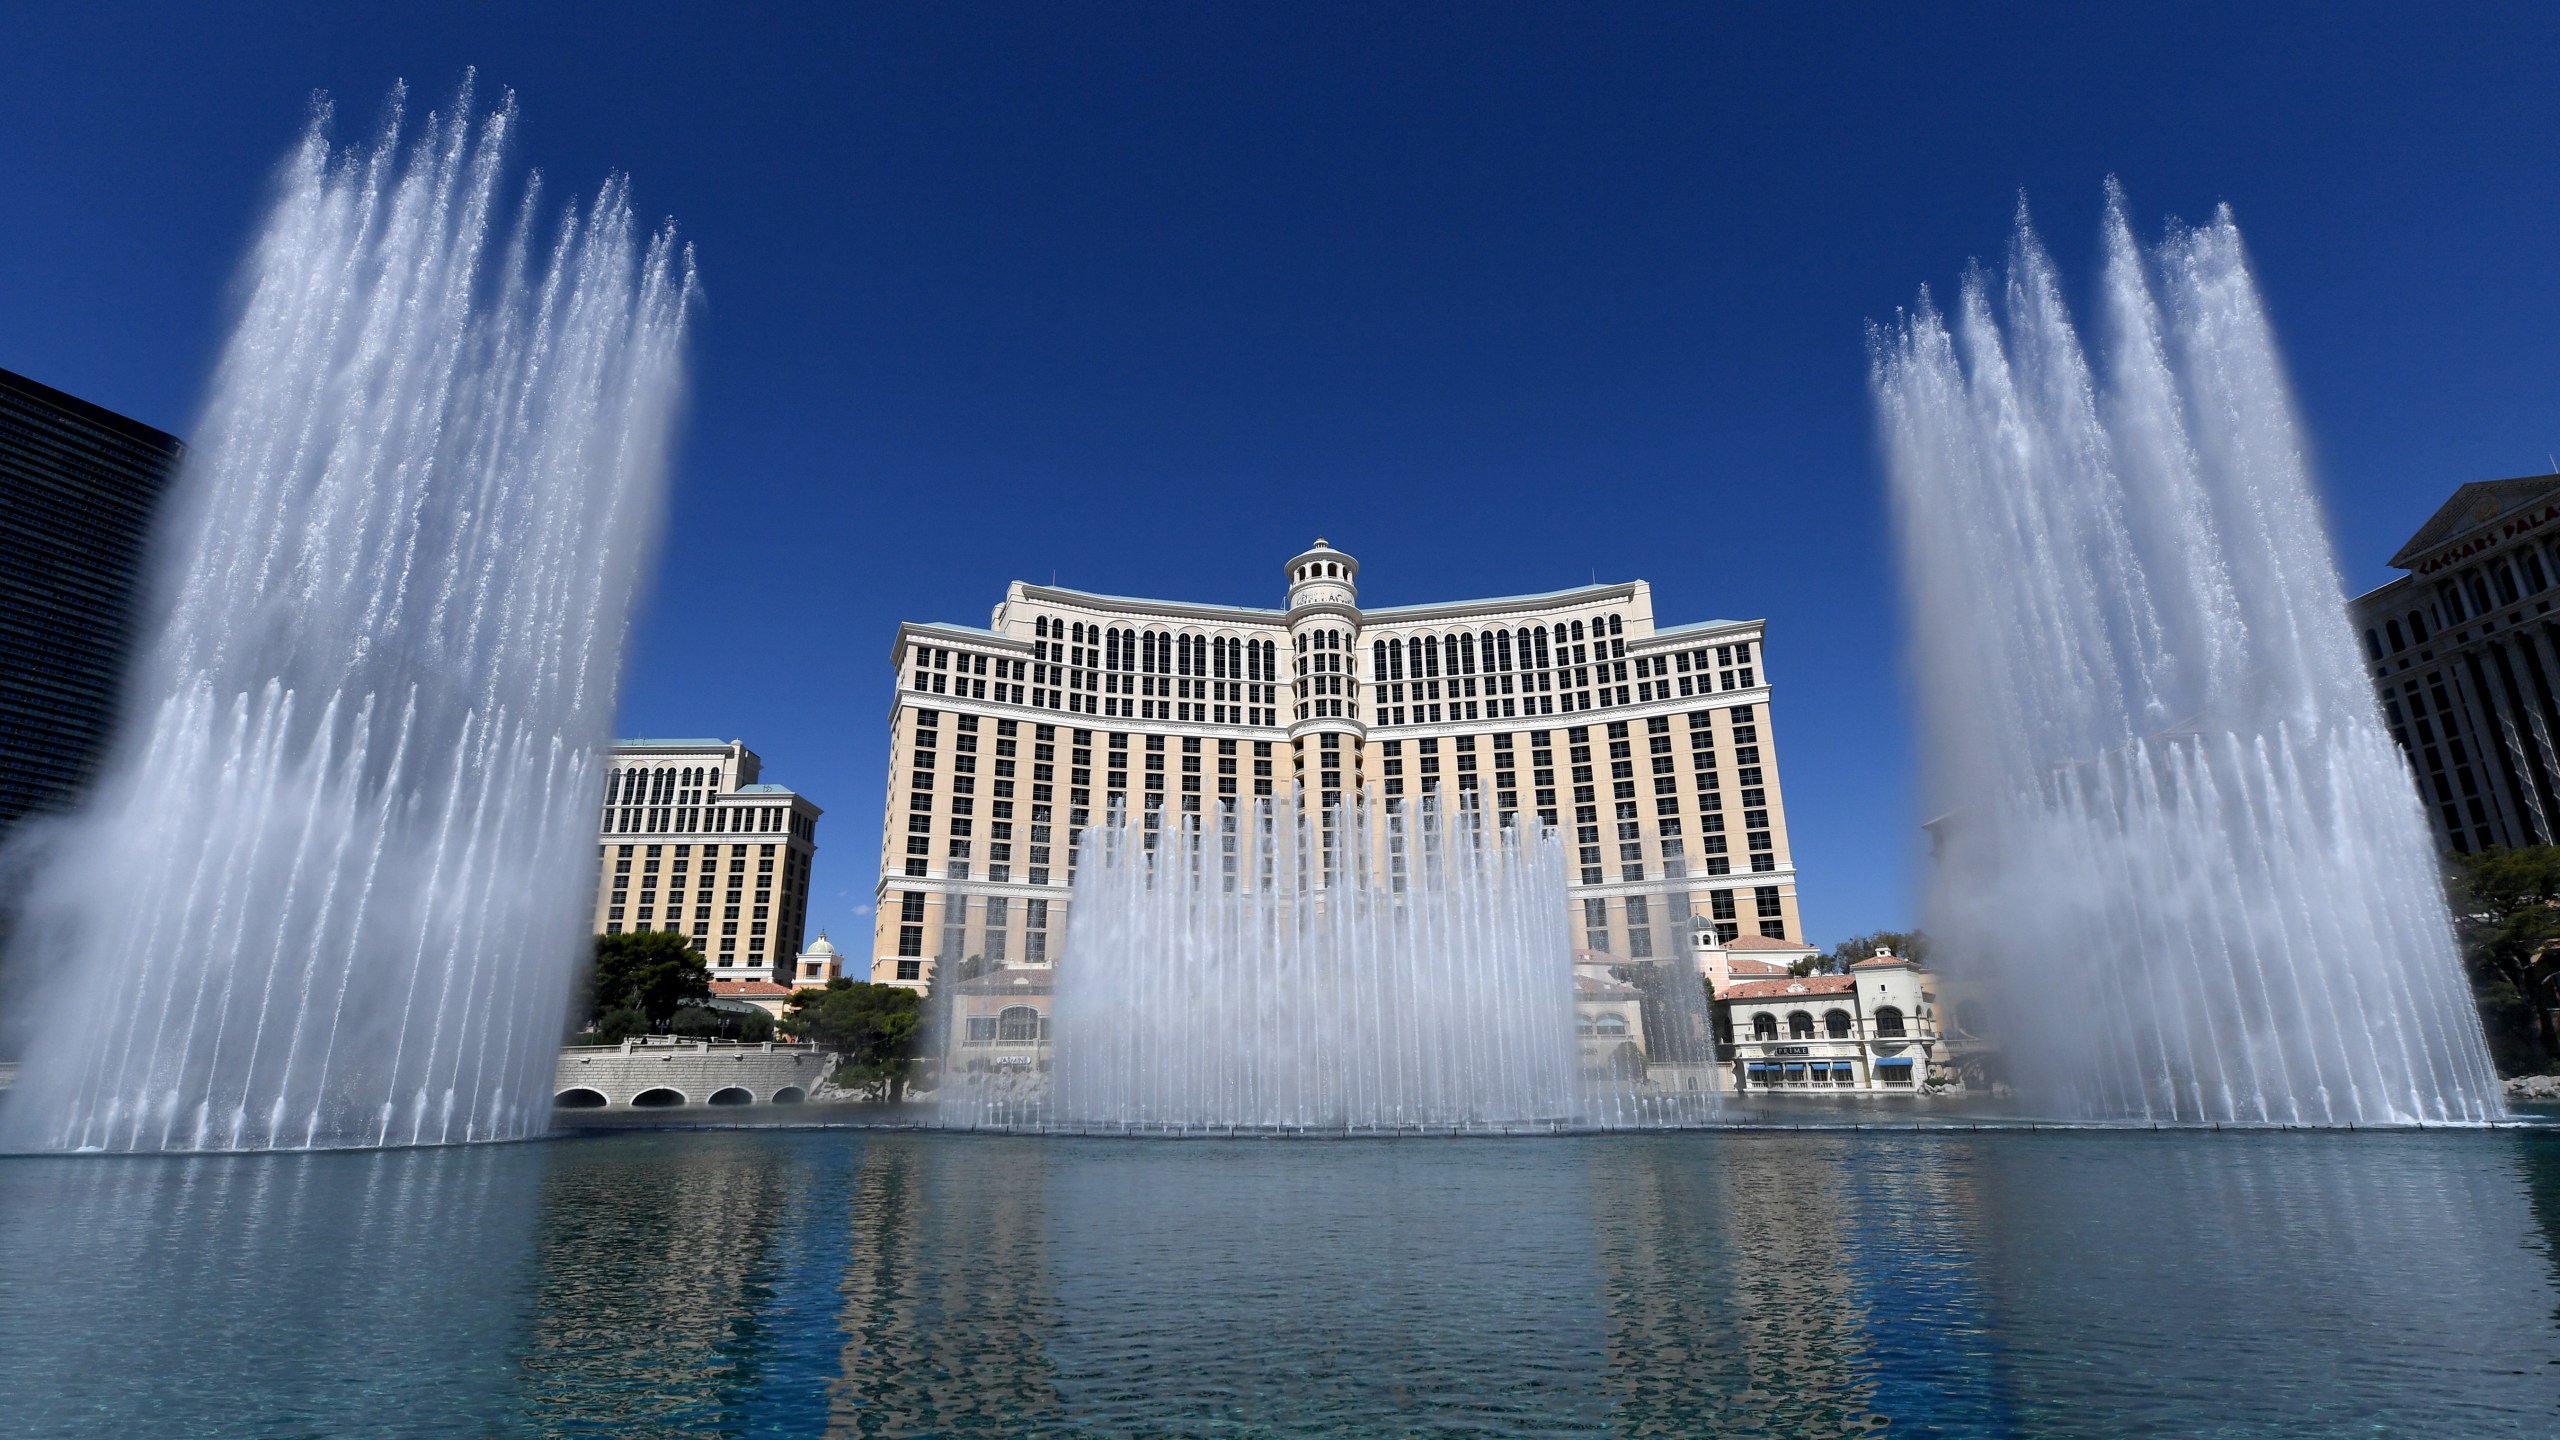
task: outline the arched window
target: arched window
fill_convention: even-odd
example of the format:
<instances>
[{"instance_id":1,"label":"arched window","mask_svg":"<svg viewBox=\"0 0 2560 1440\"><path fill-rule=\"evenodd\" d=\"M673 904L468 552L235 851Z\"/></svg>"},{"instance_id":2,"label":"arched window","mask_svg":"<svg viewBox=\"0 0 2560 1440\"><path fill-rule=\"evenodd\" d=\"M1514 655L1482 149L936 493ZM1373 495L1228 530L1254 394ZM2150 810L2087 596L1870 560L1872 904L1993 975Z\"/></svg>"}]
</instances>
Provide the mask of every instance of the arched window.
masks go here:
<instances>
[{"instance_id":1,"label":"arched window","mask_svg":"<svg viewBox=\"0 0 2560 1440\"><path fill-rule=\"evenodd\" d=\"M1494 657L1498 656L1498 668L1505 671L1513 669L1509 631L1494 631L1485 633L1483 641L1488 660L1488 668L1495 668Z\"/></svg>"},{"instance_id":2,"label":"arched window","mask_svg":"<svg viewBox=\"0 0 2560 1440\"><path fill-rule=\"evenodd\" d=\"M1460 673L1470 675L1476 673L1475 638L1471 632L1457 636L1458 650L1461 662Z\"/></svg>"},{"instance_id":3,"label":"arched window","mask_svg":"<svg viewBox=\"0 0 2560 1440\"><path fill-rule=\"evenodd\" d=\"M1844 1010L1834 1009L1827 1012L1823 1018L1826 1035L1830 1038L1836 1039L1847 1038L1850 1034L1852 1024L1849 1016Z\"/></svg>"},{"instance_id":4,"label":"arched window","mask_svg":"<svg viewBox=\"0 0 2560 1440\"><path fill-rule=\"evenodd\" d=\"M2412 611L2408 618L2414 643L2425 643L2429 637L2427 626L2422 612Z\"/></svg>"},{"instance_id":5,"label":"arched window","mask_svg":"<svg viewBox=\"0 0 2560 1440\"><path fill-rule=\"evenodd\" d=\"M1878 1007L1875 1016L1876 1034L1881 1037L1899 1037L1905 1034L1903 1013L1896 1007Z\"/></svg>"},{"instance_id":6,"label":"arched window","mask_svg":"<svg viewBox=\"0 0 2560 1440\"><path fill-rule=\"evenodd\" d=\"M1815 1025L1811 1015L1804 1011L1790 1012L1787 1018L1789 1039L1811 1039L1815 1037Z\"/></svg>"},{"instance_id":7,"label":"arched window","mask_svg":"<svg viewBox=\"0 0 2560 1440\"><path fill-rule=\"evenodd\" d=\"M997 1041L1001 1044L1028 1044L1038 1040L1040 1014L1035 1008L1027 1006L1012 1006L1004 1009L998 1016Z\"/></svg>"},{"instance_id":8,"label":"arched window","mask_svg":"<svg viewBox=\"0 0 2560 1440\"><path fill-rule=\"evenodd\" d=\"M1595 1033L1601 1036L1613 1038L1622 1038L1629 1034L1629 1025L1623 1016L1614 1012L1607 1012L1598 1017L1594 1026Z\"/></svg>"},{"instance_id":9,"label":"arched window","mask_svg":"<svg viewBox=\"0 0 2560 1440\"><path fill-rule=\"evenodd\" d=\"M1613 614L1606 617L1609 635L1616 636L1623 634L1621 618Z\"/></svg>"},{"instance_id":10,"label":"arched window","mask_svg":"<svg viewBox=\"0 0 2560 1440\"><path fill-rule=\"evenodd\" d=\"M1777 1035L1777 1023L1775 1017L1765 1012L1754 1015L1752 1023L1753 1033L1755 1040L1774 1040Z\"/></svg>"},{"instance_id":11,"label":"arched window","mask_svg":"<svg viewBox=\"0 0 2560 1440\"><path fill-rule=\"evenodd\" d=\"M2369 658L2377 661L2383 658L2384 653L2381 639L2373 629L2369 628L2364 632L2364 639ZM2395 634L2397 633L2396 623L2392 628Z\"/></svg>"},{"instance_id":12,"label":"arched window","mask_svg":"<svg viewBox=\"0 0 2560 1440\"><path fill-rule=\"evenodd\" d=\"M2387 632L2391 651L2396 653L2406 648L2400 623L2395 619L2387 623ZM2370 639L2371 632L2367 631ZM2375 658L2380 658L2378 653Z\"/></svg>"}]
</instances>

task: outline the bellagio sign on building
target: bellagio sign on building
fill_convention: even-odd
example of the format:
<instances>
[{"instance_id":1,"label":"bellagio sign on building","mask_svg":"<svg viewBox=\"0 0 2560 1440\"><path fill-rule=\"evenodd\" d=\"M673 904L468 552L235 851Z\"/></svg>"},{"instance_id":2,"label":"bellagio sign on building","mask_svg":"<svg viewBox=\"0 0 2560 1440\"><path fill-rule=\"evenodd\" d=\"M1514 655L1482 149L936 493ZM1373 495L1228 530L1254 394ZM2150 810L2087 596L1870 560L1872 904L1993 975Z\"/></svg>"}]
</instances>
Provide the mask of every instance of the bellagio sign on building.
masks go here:
<instances>
[{"instance_id":1,"label":"bellagio sign on building","mask_svg":"<svg viewBox=\"0 0 2560 1440\"><path fill-rule=\"evenodd\" d=\"M1630 958L1684 955L1692 926L1791 940L1802 938L1774 748L1761 621L1708 621L1660 630L1643 580L1548 593L1367 610L1358 607L1358 561L1321 541L1285 565L1287 605L1282 610L1128 598L1013 582L985 628L939 623L902 624L891 655L897 681L872 978L922 986L935 964L1046 965L1063 951L1075 843L1084 825L1115 807L1181 816L1288 795L1301 804L1401 804L1434 790L1569 832L1573 928L1589 950Z\"/></svg>"}]
</instances>

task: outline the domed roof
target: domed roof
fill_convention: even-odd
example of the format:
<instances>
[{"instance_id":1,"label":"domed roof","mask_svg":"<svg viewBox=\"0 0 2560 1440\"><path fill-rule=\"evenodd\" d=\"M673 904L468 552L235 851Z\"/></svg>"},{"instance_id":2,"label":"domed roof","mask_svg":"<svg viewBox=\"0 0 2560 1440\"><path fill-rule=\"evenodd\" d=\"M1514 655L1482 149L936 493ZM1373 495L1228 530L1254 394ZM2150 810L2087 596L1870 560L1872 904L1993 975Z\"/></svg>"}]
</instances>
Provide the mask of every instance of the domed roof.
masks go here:
<instances>
[{"instance_id":1,"label":"domed roof","mask_svg":"<svg viewBox=\"0 0 2560 1440\"><path fill-rule=\"evenodd\" d=\"M803 953L832 955L838 953L836 949L827 938L823 930L820 935Z\"/></svg>"}]
</instances>

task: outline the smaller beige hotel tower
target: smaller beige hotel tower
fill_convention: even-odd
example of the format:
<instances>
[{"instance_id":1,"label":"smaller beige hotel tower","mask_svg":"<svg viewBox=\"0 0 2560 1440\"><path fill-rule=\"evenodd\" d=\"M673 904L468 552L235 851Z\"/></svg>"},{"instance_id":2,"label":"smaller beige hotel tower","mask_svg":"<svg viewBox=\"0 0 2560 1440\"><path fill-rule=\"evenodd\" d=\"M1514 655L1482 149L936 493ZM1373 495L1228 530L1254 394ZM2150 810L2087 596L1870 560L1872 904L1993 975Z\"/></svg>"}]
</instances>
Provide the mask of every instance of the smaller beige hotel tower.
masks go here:
<instances>
[{"instance_id":1,"label":"smaller beige hotel tower","mask_svg":"<svg viewBox=\"0 0 2560 1440\"><path fill-rule=\"evenodd\" d=\"M761 760L740 742L708 739L618 740L609 753L600 828L601 869L594 930L602 935L658 929L687 935L707 958L715 981L779 981L800 951L819 808L784 786L760 783Z\"/></svg>"},{"instance_id":2,"label":"smaller beige hotel tower","mask_svg":"<svg viewBox=\"0 0 2560 1440\"><path fill-rule=\"evenodd\" d=\"M1722 936L1800 941L1795 879L1778 780L1760 621L1713 621L1657 629L1648 585L1641 580L1542 594L1365 610L1357 606L1359 562L1322 541L1287 563L1285 610L1124 598L1014 581L985 629L939 622L902 624L891 655L898 676L872 965L873 980L922 987L940 962L1048 966L1064 947L1076 843L1084 826L1112 809L1197 815L1267 797L1388 805L1438 789L1566 829L1573 929L1588 950L1636 959L1687 954L1693 925Z\"/></svg>"}]
</instances>

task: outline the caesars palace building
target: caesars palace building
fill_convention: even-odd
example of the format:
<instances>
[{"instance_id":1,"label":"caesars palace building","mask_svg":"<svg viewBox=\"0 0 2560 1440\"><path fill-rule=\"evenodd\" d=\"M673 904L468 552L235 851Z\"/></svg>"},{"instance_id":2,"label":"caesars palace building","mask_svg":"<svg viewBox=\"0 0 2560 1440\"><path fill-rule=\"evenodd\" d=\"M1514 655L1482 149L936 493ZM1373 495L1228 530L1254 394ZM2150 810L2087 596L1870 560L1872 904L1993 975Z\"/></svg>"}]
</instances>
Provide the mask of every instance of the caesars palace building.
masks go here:
<instances>
[{"instance_id":1,"label":"caesars palace building","mask_svg":"<svg viewBox=\"0 0 2560 1440\"><path fill-rule=\"evenodd\" d=\"M2366 665L2392 733L2406 756L2439 844L2455 852L2560 843L2560 614L2560 473L2463 484L2388 562L2405 574L2351 602Z\"/></svg>"},{"instance_id":2,"label":"caesars palace building","mask_svg":"<svg viewBox=\"0 0 2560 1440\"><path fill-rule=\"evenodd\" d=\"M1773 748L1760 621L1714 621L1657 629L1643 580L1532 595L1366 610L1357 605L1358 561L1321 541L1288 563L1286 610L1124 598L1014 582L986 628L925 622L901 625L892 656L898 674L871 979L922 987L936 964L973 957L1008 966L1046 966L1064 949L1076 842L1084 826L1116 808L1197 817L1264 798L1391 805L1438 790L1565 830L1573 928L1588 950L1632 958L1685 955L1693 919L1722 933L1800 941L1795 881Z\"/></svg>"}]
</instances>

